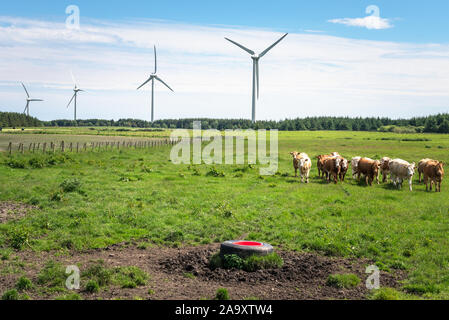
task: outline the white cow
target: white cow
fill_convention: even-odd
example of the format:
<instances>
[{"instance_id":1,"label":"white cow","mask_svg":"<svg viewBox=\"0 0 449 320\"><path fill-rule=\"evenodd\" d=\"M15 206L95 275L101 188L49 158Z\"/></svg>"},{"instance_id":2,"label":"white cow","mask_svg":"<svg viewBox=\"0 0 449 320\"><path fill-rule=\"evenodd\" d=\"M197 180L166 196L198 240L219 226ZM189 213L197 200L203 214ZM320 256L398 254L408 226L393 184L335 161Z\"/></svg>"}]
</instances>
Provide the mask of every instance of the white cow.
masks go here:
<instances>
[{"instance_id":1,"label":"white cow","mask_svg":"<svg viewBox=\"0 0 449 320\"><path fill-rule=\"evenodd\" d=\"M297 159L299 160L299 167L300 171L301 181L304 182L304 178L306 183L309 183L309 178L310 172L312 165L311 159L309 157L306 153L299 153L301 154L297 155Z\"/></svg>"},{"instance_id":2,"label":"white cow","mask_svg":"<svg viewBox=\"0 0 449 320\"><path fill-rule=\"evenodd\" d=\"M361 158L362 157L358 157L360 156L352 158L351 163L352 169L352 173L353 179L356 179L356 177L358 173L358 164Z\"/></svg>"},{"instance_id":3,"label":"white cow","mask_svg":"<svg viewBox=\"0 0 449 320\"><path fill-rule=\"evenodd\" d=\"M389 162L390 176L394 186L396 186L400 189L402 186L403 181L407 179L409 182L409 188L412 192L412 181L415 170L415 163L411 164L404 160L400 159L394 159Z\"/></svg>"}]
</instances>

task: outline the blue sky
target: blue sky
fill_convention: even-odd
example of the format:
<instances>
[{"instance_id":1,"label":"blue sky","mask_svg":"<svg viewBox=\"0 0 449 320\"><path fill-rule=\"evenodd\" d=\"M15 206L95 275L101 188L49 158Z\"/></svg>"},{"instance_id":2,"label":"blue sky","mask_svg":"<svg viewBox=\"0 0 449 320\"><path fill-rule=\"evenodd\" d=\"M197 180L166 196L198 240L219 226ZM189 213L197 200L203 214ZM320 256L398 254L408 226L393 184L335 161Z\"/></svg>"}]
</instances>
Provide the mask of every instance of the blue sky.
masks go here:
<instances>
[{"instance_id":1,"label":"blue sky","mask_svg":"<svg viewBox=\"0 0 449 320\"><path fill-rule=\"evenodd\" d=\"M44 103L32 105L31 114L43 119L71 118L71 111L64 108L70 98L71 82L70 69L88 92L80 98L78 114L82 118L120 118L133 117L149 119L149 91L136 92L135 88L146 79L153 67L152 45L157 43L161 76L176 90L174 95L161 86L156 89L156 118L175 118L192 116L246 118L250 116L251 62L247 54L222 40L225 35L256 50L263 50L285 32L291 34L261 61L261 97L258 103L258 119L280 119L288 117L315 115L373 116L407 117L449 111L449 42L448 23L449 1L352 1L348 0L330 1L130 1L18 1L2 3L0 11L0 102L0 111L23 111L23 91L18 83L23 80L33 94L45 99ZM81 11L81 28L77 31L67 31L65 27L66 6L76 4ZM378 6L380 15L365 10L371 5Z\"/></svg>"}]
</instances>

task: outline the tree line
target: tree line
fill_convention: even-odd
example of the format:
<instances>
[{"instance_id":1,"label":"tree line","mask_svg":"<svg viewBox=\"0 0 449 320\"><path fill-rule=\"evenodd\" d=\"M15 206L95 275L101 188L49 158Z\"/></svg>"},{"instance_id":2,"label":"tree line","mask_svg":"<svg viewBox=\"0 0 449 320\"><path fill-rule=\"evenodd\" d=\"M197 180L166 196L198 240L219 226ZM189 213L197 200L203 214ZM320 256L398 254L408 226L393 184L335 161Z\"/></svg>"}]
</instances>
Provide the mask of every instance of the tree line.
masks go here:
<instances>
[{"instance_id":1,"label":"tree line","mask_svg":"<svg viewBox=\"0 0 449 320\"><path fill-rule=\"evenodd\" d=\"M210 119L206 118L188 119L173 119L159 120L152 123L148 121L133 119L108 120L100 119L78 120L77 121L69 120L40 121L35 118L28 117L22 114L6 113L0 113L0 126L5 127L16 127L20 126L29 127L37 127L41 126L52 127L70 127L74 126L85 127L118 127L141 128L174 129L192 129L193 121L201 121L203 129L216 129L220 130L233 129L277 129L281 131L302 131L306 130L313 131L324 130L337 131L375 131L405 133L449 133L449 114L441 114L423 117L414 117L410 119L392 119L384 117L370 117L366 118L358 117L354 118L344 117L313 117L279 120L281 121L259 121L253 124L250 120L240 119Z\"/></svg>"},{"instance_id":2,"label":"tree line","mask_svg":"<svg viewBox=\"0 0 449 320\"><path fill-rule=\"evenodd\" d=\"M42 121L41 121L36 118L30 117L24 114L19 113L5 112L0 112L0 128L11 127L11 128L18 127L39 127L43 126L43 125Z\"/></svg>"}]
</instances>

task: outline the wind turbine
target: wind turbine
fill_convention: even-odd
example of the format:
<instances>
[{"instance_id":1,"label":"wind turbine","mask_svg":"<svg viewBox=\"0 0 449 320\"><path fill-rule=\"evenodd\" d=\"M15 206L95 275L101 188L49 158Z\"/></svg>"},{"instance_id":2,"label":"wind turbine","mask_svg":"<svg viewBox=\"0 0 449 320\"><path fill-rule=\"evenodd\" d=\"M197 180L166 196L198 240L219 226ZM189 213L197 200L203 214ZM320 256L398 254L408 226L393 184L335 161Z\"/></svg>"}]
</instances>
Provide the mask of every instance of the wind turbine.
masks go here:
<instances>
[{"instance_id":1,"label":"wind turbine","mask_svg":"<svg viewBox=\"0 0 449 320\"><path fill-rule=\"evenodd\" d=\"M144 86L149 82L151 81L152 90L151 101L151 122L154 122L154 88L155 80L157 80L163 84L174 93L173 89L168 86L162 79L158 77L157 72L157 59L156 46L154 46L155 69L154 73L152 73L148 79L139 87L136 89L138 90Z\"/></svg>"},{"instance_id":2,"label":"wind turbine","mask_svg":"<svg viewBox=\"0 0 449 320\"><path fill-rule=\"evenodd\" d=\"M253 51L238 43L230 39L225 37L226 40L237 46L250 54L253 61L253 77L252 98L252 122L255 123L256 121L256 89L257 91L257 100L259 97L259 59L266 55L266 54L280 42L289 34L287 33L265 50L258 55Z\"/></svg>"},{"instance_id":3,"label":"wind turbine","mask_svg":"<svg viewBox=\"0 0 449 320\"><path fill-rule=\"evenodd\" d=\"M39 101L45 101L41 99L31 99L29 94L24 84L22 83L21 83L26 93L27 97L26 102L27 100L26 106L23 113L25 114L26 113L28 117L30 115L29 108L30 102Z\"/></svg>"},{"instance_id":4,"label":"wind turbine","mask_svg":"<svg viewBox=\"0 0 449 320\"><path fill-rule=\"evenodd\" d=\"M71 73L72 79L74 83L75 86L73 90L74 92L74 94L71 99L67 106L67 110L69 107L73 100L74 102L74 121L78 120L77 119L77 96L79 92L84 92L84 90L82 90L77 87L76 80L72 72Z\"/></svg>"}]
</instances>

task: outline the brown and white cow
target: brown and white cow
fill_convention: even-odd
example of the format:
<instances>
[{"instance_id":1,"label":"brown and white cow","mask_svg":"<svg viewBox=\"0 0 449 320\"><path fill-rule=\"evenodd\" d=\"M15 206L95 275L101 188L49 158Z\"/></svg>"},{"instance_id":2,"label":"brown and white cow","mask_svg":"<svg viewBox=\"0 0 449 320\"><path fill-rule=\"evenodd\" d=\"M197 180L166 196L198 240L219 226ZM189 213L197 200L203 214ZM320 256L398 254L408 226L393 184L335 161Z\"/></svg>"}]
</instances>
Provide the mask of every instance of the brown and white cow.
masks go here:
<instances>
[{"instance_id":1,"label":"brown and white cow","mask_svg":"<svg viewBox=\"0 0 449 320\"><path fill-rule=\"evenodd\" d=\"M325 160L333 156L329 155L320 155L318 156L317 157L317 165L318 175L319 177L323 177L325 173L324 170L324 164Z\"/></svg>"},{"instance_id":2,"label":"brown and white cow","mask_svg":"<svg viewBox=\"0 0 449 320\"><path fill-rule=\"evenodd\" d=\"M353 179L356 179L356 177L358 173L357 169L358 167L358 163L362 157L358 157L360 156L352 158L351 163L352 171L352 175Z\"/></svg>"},{"instance_id":3,"label":"brown and white cow","mask_svg":"<svg viewBox=\"0 0 449 320\"><path fill-rule=\"evenodd\" d=\"M432 185L435 184L435 191L437 192L441 192L441 183L443 179L444 175L444 164L441 162L435 160L431 160L431 161L426 162L422 169L424 176L424 182L426 185L426 191L428 191L428 182L430 182L430 191L432 191Z\"/></svg>"},{"instance_id":4,"label":"brown and white cow","mask_svg":"<svg viewBox=\"0 0 449 320\"><path fill-rule=\"evenodd\" d=\"M423 170L425 165L430 161L434 161L434 160L427 158L425 159L423 159L419 161L418 166L419 182L420 183L422 182L421 178L421 174L422 176L424 172Z\"/></svg>"},{"instance_id":5,"label":"brown and white cow","mask_svg":"<svg viewBox=\"0 0 449 320\"><path fill-rule=\"evenodd\" d=\"M338 156L339 159L340 157L340 170L339 177L341 182L343 182L345 179L346 174L349 168L348 160L341 156Z\"/></svg>"},{"instance_id":6,"label":"brown and white cow","mask_svg":"<svg viewBox=\"0 0 449 320\"><path fill-rule=\"evenodd\" d=\"M412 192L412 184L413 176L415 172L415 163L411 164L404 160L400 159L394 159L389 162L390 174L391 179L394 185L400 189L404 180L407 179L409 182L409 188Z\"/></svg>"},{"instance_id":7,"label":"brown and white cow","mask_svg":"<svg viewBox=\"0 0 449 320\"><path fill-rule=\"evenodd\" d=\"M309 183L309 178L310 172L312 165L311 159L309 157L306 153L300 153L297 157L299 160L299 166L301 178L301 181L304 182Z\"/></svg>"},{"instance_id":8,"label":"brown and white cow","mask_svg":"<svg viewBox=\"0 0 449 320\"><path fill-rule=\"evenodd\" d=\"M366 184L372 186L372 182L373 182L375 177L379 185L378 171L379 172L380 165L380 161L367 158L361 158L358 163L357 170L358 180L360 180L360 175L362 174L365 176Z\"/></svg>"},{"instance_id":9,"label":"brown and white cow","mask_svg":"<svg viewBox=\"0 0 449 320\"><path fill-rule=\"evenodd\" d=\"M329 157L324 160L324 163L323 170L326 176L327 181L330 182L332 176L334 183L336 184L338 183L338 179L340 172L341 168L340 164L341 162L341 158L339 157Z\"/></svg>"},{"instance_id":10,"label":"brown and white cow","mask_svg":"<svg viewBox=\"0 0 449 320\"><path fill-rule=\"evenodd\" d=\"M290 154L293 158L293 165L295 172L295 177L297 177L297 172L299 168L299 159L297 157L299 153L295 151L291 152L290 153Z\"/></svg>"},{"instance_id":11,"label":"brown and white cow","mask_svg":"<svg viewBox=\"0 0 449 320\"><path fill-rule=\"evenodd\" d=\"M383 177L382 180L383 183L387 182L388 178L388 174L390 173L389 162L390 164L391 159L387 157L383 157L380 162L380 173L382 176Z\"/></svg>"},{"instance_id":12,"label":"brown and white cow","mask_svg":"<svg viewBox=\"0 0 449 320\"><path fill-rule=\"evenodd\" d=\"M290 153L291 156L292 154L293 160L293 164L295 172L295 177L299 176L297 174L298 170L300 171L301 181L304 182L304 179L308 184L309 182L309 178L310 172L312 165L312 163L309 157L306 153L299 153L295 151Z\"/></svg>"}]
</instances>

